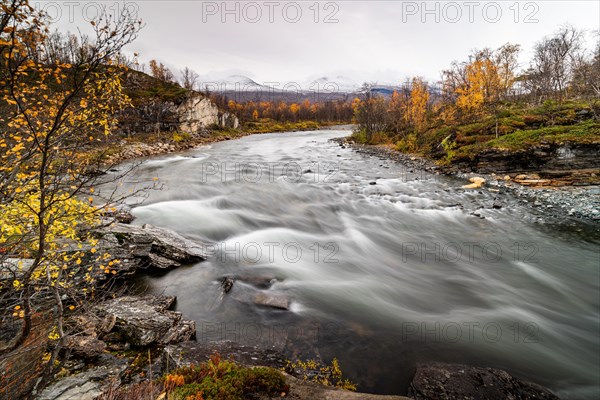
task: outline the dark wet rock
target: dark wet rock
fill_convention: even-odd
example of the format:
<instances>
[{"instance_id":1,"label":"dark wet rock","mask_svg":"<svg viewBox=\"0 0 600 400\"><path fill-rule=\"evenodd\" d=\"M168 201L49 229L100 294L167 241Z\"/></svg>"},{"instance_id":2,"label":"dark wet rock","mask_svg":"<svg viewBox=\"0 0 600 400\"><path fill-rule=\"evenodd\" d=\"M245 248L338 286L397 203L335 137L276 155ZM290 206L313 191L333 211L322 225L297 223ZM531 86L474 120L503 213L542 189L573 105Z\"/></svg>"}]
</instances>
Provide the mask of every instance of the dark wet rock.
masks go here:
<instances>
[{"instance_id":1,"label":"dark wet rock","mask_svg":"<svg viewBox=\"0 0 600 400\"><path fill-rule=\"evenodd\" d=\"M369 185L374 185L378 184L374 181L370 182L369 181Z\"/></svg>"},{"instance_id":2,"label":"dark wet rock","mask_svg":"<svg viewBox=\"0 0 600 400\"><path fill-rule=\"evenodd\" d=\"M178 262L169 258L164 257L153 253L149 253L145 261L142 261L140 267L145 268L152 268L165 270L172 269L176 268L181 266L181 263Z\"/></svg>"},{"instance_id":3,"label":"dark wet rock","mask_svg":"<svg viewBox=\"0 0 600 400\"><path fill-rule=\"evenodd\" d=\"M293 400L411 400L405 396L386 395L379 395L363 393L353 392L326 386L296 378L286 374L286 381L290 388L285 398Z\"/></svg>"},{"instance_id":4,"label":"dark wet rock","mask_svg":"<svg viewBox=\"0 0 600 400\"><path fill-rule=\"evenodd\" d=\"M500 209L502 208L502 204L498 202L494 202L492 205L492 208L496 209Z\"/></svg>"},{"instance_id":5,"label":"dark wet rock","mask_svg":"<svg viewBox=\"0 0 600 400\"><path fill-rule=\"evenodd\" d=\"M114 207L110 207L103 212L103 217L107 218L112 219L117 222L126 224L130 224L135 218L131 212L131 208L125 205L115 205Z\"/></svg>"},{"instance_id":6,"label":"dark wet rock","mask_svg":"<svg viewBox=\"0 0 600 400\"><path fill-rule=\"evenodd\" d=\"M233 288L234 282L234 278L230 277L224 277L221 281L221 285L222 289L225 294L229 293L232 288Z\"/></svg>"},{"instance_id":7,"label":"dark wet rock","mask_svg":"<svg viewBox=\"0 0 600 400\"><path fill-rule=\"evenodd\" d=\"M506 372L498 369L473 367L464 365L435 363L419 365L409 388L408 395L417 400L427 400L480 399L559 400L558 398L547 389L539 385L521 380L512 376Z\"/></svg>"},{"instance_id":8,"label":"dark wet rock","mask_svg":"<svg viewBox=\"0 0 600 400\"><path fill-rule=\"evenodd\" d=\"M210 356L216 352L223 358L233 357L235 361L248 366L266 366L281 369L288 363L286 357L281 353L273 349L265 348L257 346L248 346L229 341L209 341L199 340L198 342L194 341L188 341L172 345L166 346L163 353L163 365L169 365L169 369L171 369L192 364L197 364L209 360Z\"/></svg>"},{"instance_id":9,"label":"dark wet rock","mask_svg":"<svg viewBox=\"0 0 600 400\"><path fill-rule=\"evenodd\" d=\"M260 306L284 310L289 310L290 304L291 302L288 296L282 293L269 290L259 290L252 286L240 284L236 285L231 295L234 299L243 303L259 305Z\"/></svg>"},{"instance_id":10,"label":"dark wet rock","mask_svg":"<svg viewBox=\"0 0 600 400\"><path fill-rule=\"evenodd\" d=\"M243 274L241 275L236 275L235 279L251 285L256 287L260 289L267 289L271 287L275 283L279 280L273 275L261 275Z\"/></svg>"},{"instance_id":11,"label":"dark wet rock","mask_svg":"<svg viewBox=\"0 0 600 400\"><path fill-rule=\"evenodd\" d=\"M477 212L472 212L470 215L477 217L481 219L485 219L485 215L484 217L481 213Z\"/></svg>"},{"instance_id":12,"label":"dark wet rock","mask_svg":"<svg viewBox=\"0 0 600 400\"><path fill-rule=\"evenodd\" d=\"M175 303L175 297L159 296L152 296L136 297L126 296L105 302L94 307L94 313L102 318L110 318L114 317L115 321L110 333L100 336L103 340L111 342L118 341L125 341L134 346L147 346L153 344L166 344L189 340L195 336L195 321L182 320L181 313L167 310Z\"/></svg>"}]
</instances>

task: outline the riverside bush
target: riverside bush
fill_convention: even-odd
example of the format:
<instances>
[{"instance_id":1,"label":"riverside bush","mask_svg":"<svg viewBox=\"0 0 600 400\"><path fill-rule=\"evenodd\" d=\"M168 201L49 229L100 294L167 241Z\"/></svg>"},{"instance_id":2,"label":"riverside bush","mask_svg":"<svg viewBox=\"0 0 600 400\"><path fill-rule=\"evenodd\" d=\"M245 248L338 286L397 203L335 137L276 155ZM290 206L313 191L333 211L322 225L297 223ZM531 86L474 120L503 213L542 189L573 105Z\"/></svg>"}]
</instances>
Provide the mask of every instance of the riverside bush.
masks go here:
<instances>
[{"instance_id":1,"label":"riverside bush","mask_svg":"<svg viewBox=\"0 0 600 400\"><path fill-rule=\"evenodd\" d=\"M221 400L241 400L258 395L278 396L289 390L283 375L275 369L266 367L244 367L231 360L222 360L220 354L216 353L208 361L197 366L193 365L180 368L170 373L163 378L163 383L169 400L206 400L210 399Z\"/></svg>"}]
</instances>

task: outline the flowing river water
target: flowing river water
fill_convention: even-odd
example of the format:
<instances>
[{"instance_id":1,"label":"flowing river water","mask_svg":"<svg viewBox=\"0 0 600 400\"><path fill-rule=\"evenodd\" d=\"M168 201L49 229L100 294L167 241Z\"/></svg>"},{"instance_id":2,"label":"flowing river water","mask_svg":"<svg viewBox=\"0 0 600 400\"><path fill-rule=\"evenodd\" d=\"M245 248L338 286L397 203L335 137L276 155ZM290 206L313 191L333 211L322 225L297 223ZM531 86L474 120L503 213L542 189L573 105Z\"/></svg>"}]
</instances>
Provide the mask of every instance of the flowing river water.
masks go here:
<instances>
[{"instance_id":1,"label":"flowing river water","mask_svg":"<svg viewBox=\"0 0 600 400\"><path fill-rule=\"evenodd\" d=\"M412 170L400 164L357 153L328 140L349 134L348 130L255 135L147 160L123 182L126 189L138 189L147 181L157 177L163 189L149 191L145 198L133 198L135 224L150 224L170 228L188 237L205 241L212 255L207 261L160 274L142 275L134 282L141 291L178 296L177 310L197 323L197 341L231 340L247 344L275 347L289 357L337 357L346 375L358 384L361 391L404 394L415 366L418 362L439 361L503 368L520 377L545 385L564 398L597 398L600 394L599 372L600 238L596 230L583 231L533 223L532 211L509 196L486 190L463 190L461 180ZM224 295L220 282L224 276L236 277L232 290ZM285 305L289 298L289 310L255 304L257 299ZM471 215L476 210L484 219Z\"/></svg>"}]
</instances>

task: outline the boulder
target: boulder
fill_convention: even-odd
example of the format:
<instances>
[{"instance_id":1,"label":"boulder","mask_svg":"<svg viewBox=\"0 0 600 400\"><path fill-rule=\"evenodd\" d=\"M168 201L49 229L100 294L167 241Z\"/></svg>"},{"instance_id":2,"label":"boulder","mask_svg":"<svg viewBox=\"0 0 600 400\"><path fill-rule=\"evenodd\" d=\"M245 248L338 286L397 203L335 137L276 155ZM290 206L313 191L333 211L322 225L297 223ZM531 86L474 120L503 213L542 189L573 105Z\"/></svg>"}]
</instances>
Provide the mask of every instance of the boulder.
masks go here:
<instances>
[{"instance_id":1,"label":"boulder","mask_svg":"<svg viewBox=\"0 0 600 400\"><path fill-rule=\"evenodd\" d=\"M182 265L176 261L153 253L149 253L146 259L139 265L143 268L146 267L160 269L173 269Z\"/></svg>"},{"instance_id":2,"label":"boulder","mask_svg":"<svg viewBox=\"0 0 600 400\"><path fill-rule=\"evenodd\" d=\"M285 398L293 399L320 400L412 400L404 396L388 395L381 395L353 392L323 385L291 376L286 374L286 382L289 386L289 391Z\"/></svg>"},{"instance_id":3,"label":"boulder","mask_svg":"<svg viewBox=\"0 0 600 400\"><path fill-rule=\"evenodd\" d=\"M424 400L435 399L440 400L463 399L484 399L557 400L559 399L547 389L539 385L521 380L512 376L505 371L491 368L484 368L455 364L432 363L419 365L409 387L408 395L417 400Z\"/></svg>"},{"instance_id":4,"label":"boulder","mask_svg":"<svg viewBox=\"0 0 600 400\"><path fill-rule=\"evenodd\" d=\"M175 303L175 297L159 296L151 296L137 297L127 296L108 301L97 305L92 311L101 318L108 319L114 318L115 322L110 332L101 337L108 341L125 341L134 346L147 346L153 344L166 344L189 340L195 336L195 321L183 320L181 313L167 310Z\"/></svg>"},{"instance_id":5,"label":"boulder","mask_svg":"<svg viewBox=\"0 0 600 400\"><path fill-rule=\"evenodd\" d=\"M289 297L283 294L279 293L273 293L262 291L254 295L253 302L258 305L263 306L279 309L285 310L289 310L290 305L290 301Z\"/></svg>"},{"instance_id":6,"label":"boulder","mask_svg":"<svg viewBox=\"0 0 600 400\"><path fill-rule=\"evenodd\" d=\"M224 295L231 291L231 295L234 299L243 303L251 304L285 310L289 310L290 304L291 302L289 297L283 293L270 290L260 290L247 284L238 284L233 287L233 280L230 281L231 278L225 278L221 283ZM228 282L231 282L231 287L229 287ZM225 291L226 287L226 284L229 290Z\"/></svg>"},{"instance_id":7,"label":"boulder","mask_svg":"<svg viewBox=\"0 0 600 400\"><path fill-rule=\"evenodd\" d=\"M90 369L86 371L60 379L51 385L45 388L36 398L36 400L94 400L105 392L112 386L120 384L120 378L127 366L125 363L121 363L115 360L114 364Z\"/></svg>"},{"instance_id":8,"label":"boulder","mask_svg":"<svg viewBox=\"0 0 600 400\"><path fill-rule=\"evenodd\" d=\"M473 177L468 180L472 183L471 184L462 186L464 188L469 189L473 189L480 188L486 181L484 178L480 177Z\"/></svg>"},{"instance_id":9,"label":"boulder","mask_svg":"<svg viewBox=\"0 0 600 400\"><path fill-rule=\"evenodd\" d=\"M106 349L106 344L102 341L93 336L83 335L78 336L70 336L66 337L64 347L74 356L81 359L94 359L101 355Z\"/></svg>"},{"instance_id":10,"label":"boulder","mask_svg":"<svg viewBox=\"0 0 600 400\"><path fill-rule=\"evenodd\" d=\"M100 253L109 253L113 259L120 261L112 267L119 274L132 274L139 268L173 269L184 263L192 263L202 261L208 257L207 246L202 243L188 239L169 229L148 225L138 226L119 223L115 223L98 231L100 238L97 248Z\"/></svg>"}]
</instances>

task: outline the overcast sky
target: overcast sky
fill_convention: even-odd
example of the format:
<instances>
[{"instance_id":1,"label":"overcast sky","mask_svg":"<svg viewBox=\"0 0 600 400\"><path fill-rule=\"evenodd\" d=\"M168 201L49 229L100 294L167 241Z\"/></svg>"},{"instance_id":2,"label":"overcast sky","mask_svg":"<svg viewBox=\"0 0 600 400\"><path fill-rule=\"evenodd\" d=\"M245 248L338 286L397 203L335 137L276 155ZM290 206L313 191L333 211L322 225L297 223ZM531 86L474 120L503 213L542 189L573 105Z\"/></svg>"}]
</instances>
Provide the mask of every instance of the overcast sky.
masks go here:
<instances>
[{"instance_id":1,"label":"overcast sky","mask_svg":"<svg viewBox=\"0 0 600 400\"><path fill-rule=\"evenodd\" d=\"M330 1L255 1L144 0L119 2L135 10L146 25L135 42L127 50L139 52L142 62L155 58L175 69L190 67L202 75L218 76L229 73L242 73L260 82L282 82L301 81L325 75L333 81L339 74L353 79L385 82L402 81L406 76L419 75L431 80L439 79L439 72L456 59L464 60L472 49L487 47L495 48L507 42L520 43L523 47L522 61L526 61L535 42L567 23L588 30L590 40L594 31L600 29L600 0L576 1L425 1ZM116 1L98 2L40 1L32 0L32 4L45 7L50 15L56 16L58 7L61 13L56 25L61 29L75 29L86 24L83 17L93 17L98 3L116 8Z\"/></svg>"}]
</instances>

